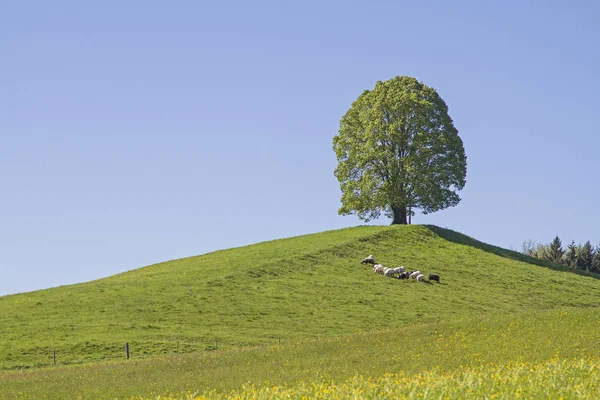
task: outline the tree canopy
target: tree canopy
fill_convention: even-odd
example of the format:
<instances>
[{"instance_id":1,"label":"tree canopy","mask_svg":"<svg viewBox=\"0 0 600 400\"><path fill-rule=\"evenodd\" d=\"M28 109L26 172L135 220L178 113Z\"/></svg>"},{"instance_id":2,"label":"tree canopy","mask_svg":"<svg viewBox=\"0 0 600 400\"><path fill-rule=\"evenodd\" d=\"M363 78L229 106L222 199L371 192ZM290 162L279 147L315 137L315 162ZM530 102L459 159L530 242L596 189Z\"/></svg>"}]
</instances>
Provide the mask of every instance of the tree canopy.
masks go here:
<instances>
[{"instance_id":1,"label":"tree canopy","mask_svg":"<svg viewBox=\"0 0 600 400\"><path fill-rule=\"evenodd\" d=\"M466 158L463 143L448 113L448 107L436 91L411 77L399 76L383 82L378 80L373 90L365 90L357 99L341 119L339 131L332 141L338 163L335 172L342 191L340 215L354 214L366 221L377 218L382 214L393 218L393 223L407 223L406 216L414 209L419 209L426 214L457 205L461 199L457 193L466 184Z\"/></svg>"}]
</instances>

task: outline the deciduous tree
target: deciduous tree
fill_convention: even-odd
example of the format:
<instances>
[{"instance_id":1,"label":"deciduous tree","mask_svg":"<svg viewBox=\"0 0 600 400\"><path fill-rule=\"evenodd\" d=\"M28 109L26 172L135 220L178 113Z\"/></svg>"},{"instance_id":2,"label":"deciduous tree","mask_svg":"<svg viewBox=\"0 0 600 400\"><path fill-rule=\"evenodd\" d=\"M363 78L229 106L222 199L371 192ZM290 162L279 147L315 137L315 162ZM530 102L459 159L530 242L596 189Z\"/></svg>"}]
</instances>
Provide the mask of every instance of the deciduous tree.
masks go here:
<instances>
[{"instance_id":1,"label":"deciduous tree","mask_svg":"<svg viewBox=\"0 0 600 400\"><path fill-rule=\"evenodd\" d=\"M366 222L383 214L393 218L392 224L406 224L409 210L419 209L424 213L430 213L457 205L460 200L458 193L466 184L466 158L463 143L448 113L448 107L436 91L413 78L405 76L399 76L384 82L378 81L373 90L365 90L357 99L341 119L339 133L334 137L333 144L338 163L335 173L342 191L340 215L355 214Z\"/></svg>"}]
</instances>

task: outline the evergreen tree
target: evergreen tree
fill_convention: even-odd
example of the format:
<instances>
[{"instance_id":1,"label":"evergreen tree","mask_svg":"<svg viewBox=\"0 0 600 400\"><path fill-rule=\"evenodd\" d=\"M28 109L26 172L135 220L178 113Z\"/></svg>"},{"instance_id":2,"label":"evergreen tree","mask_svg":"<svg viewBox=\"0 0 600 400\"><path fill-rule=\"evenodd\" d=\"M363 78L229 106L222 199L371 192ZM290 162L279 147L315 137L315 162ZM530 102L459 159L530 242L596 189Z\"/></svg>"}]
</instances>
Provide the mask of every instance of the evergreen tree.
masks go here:
<instances>
[{"instance_id":1,"label":"evergreen tree","mask_svg":"<svg viewBox=\"0 0 600 400\"><path fill-rule=\"evenodd\" d=\"M562 242L557 235L550 244L547 251L546 258L551 261L555 263L563 263L563 257L565 252L562 247Z\"/></svg>"},{"instance_id":2,"label":"evergreen tree","mask_svg":"<svg viewBox=\"0 0 600 400\"><path fill-rule=\"evenodd\" d=\"M593 267L591 271L592 272L599 273L600 271L600 246L597 246L595 250L593 263Z\"/></svg>"},{"instance_id":3,"label":"evergreen tree","mask_svg":"<svg viewBox=\"0 0 600 400\"><path fill-rule=\"evenodd\" d=\"M593 263L595 255L594 254L595 252L589 240L584 245L579 248L579 251L577 263L577 268L582 270L589 271L593 269Z\"/></svg>"},{"instance_id":4,"label":"evergreen tree","mask_svg":"<svg viewBox=\"0 0 600 400\"><path fill-rule=\"evenodd\" d=\"M573 241L567 246L567 250L565 253L565 263L568 267L573 269L577 268L578 253L578 247L580 247L576 245L574 241Z\"/></svg>"}]
</instances>

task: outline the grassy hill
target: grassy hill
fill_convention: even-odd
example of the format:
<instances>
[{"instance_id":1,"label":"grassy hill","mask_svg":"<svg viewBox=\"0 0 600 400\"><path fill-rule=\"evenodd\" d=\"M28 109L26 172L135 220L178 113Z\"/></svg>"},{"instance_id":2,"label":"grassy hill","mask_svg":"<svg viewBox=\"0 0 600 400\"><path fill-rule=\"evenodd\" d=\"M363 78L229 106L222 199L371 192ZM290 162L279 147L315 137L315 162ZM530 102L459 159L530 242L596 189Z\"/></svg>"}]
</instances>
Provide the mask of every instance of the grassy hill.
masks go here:
<instances>
[{"instance_id":1,"label":"grassy hill","mask_svg":"<svg viewBox=\"0 0 600 400\"><path fill-rule=\"evenodd\" d=\"M500 313L533 312L564 307L597 307L600 303L600 280L593 276L579 275L514 252L487 245L457 233L436 227L435 226L358 227L267 242L154 265L92 282L0 298L0 368L9 369L50 365L56 349L58 365L125 358L123 346L128 341L133 358L169 354L210 350L218 346L220 350L282 342L329 337ZM400 265L442 275L442 284L424 284L387 278L372 273L370 267L358 263L368 254L374 254L378 262L391 266Z\"/></svg>"}]
</instances>

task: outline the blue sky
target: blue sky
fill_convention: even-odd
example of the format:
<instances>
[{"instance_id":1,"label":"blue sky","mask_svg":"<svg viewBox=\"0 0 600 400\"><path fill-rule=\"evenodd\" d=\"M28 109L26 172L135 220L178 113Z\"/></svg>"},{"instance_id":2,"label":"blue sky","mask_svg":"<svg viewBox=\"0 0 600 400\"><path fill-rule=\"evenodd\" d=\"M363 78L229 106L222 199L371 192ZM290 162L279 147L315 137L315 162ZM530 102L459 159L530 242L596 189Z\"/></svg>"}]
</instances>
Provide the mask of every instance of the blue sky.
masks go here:
<instances>
[{"instance_id":1,"label":"blue sky","mask_svg":"<svg viewBox=\"0 0 600 400\"><path fill-rule=\"evenodd\" d=\"M0 2L0 294L14 293L95 279L153 263L261 241L362 224L355 216L337 216L341 191L333 173L336 162L331 143L341 117L362 91L398 74L413 76L436 89L446 102L467 151L467 181L459 206L427 216L417 215L413 222L442 225L495 245L518 247L525 238L548 241L557 234L565 241L591 241L599 245L596 173L600 168L596 109L600 103L600 56L598 50L600 6L594 1L406 1L367 2L363 1L221 1L24 1ZM384 217L374 224L390 224Z\"/></svg>"}]
</instances>

